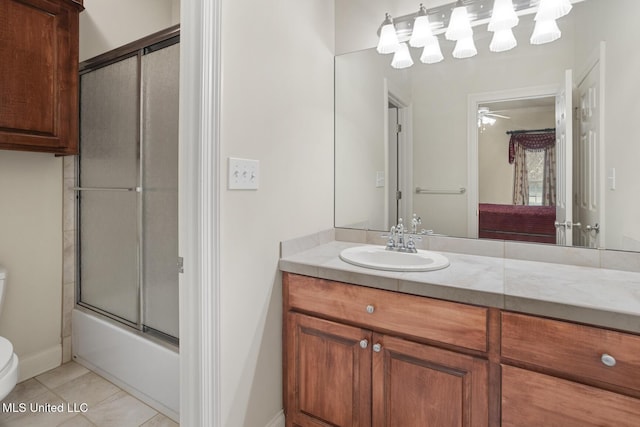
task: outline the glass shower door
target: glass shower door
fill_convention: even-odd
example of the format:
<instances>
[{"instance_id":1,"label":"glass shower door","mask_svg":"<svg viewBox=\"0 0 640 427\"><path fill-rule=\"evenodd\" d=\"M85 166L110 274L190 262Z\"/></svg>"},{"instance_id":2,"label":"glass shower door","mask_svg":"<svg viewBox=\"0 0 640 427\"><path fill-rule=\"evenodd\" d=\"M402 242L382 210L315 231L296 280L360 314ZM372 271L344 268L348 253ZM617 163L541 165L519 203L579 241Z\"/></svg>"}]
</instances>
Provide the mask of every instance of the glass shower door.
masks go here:
<instances>
[{"instance_id":1,"label":"glass shower door","mask_svg":"<svg viewBox=\"0 0 640 427\"><path fill-rule=\"evenodd\" d=\"M121 321L142 331L151 332L173 341L179 336L178 295L178 131L179 44L176 36L132 51L127 58L98 65L81 75L81 138L78 191L79 203L79 304Z\"/></svg>"},{"instance_id":2,"label":"glass shower door","mask_svg":"<svg viewBox=\"0 0 640 427\"><path fill-rule=\"evenodd\" d=\"M79 217L80 241L80 298L83 303L134 324L139 323L138 216L138 194L135 190L138 185L138 103L137 57L132 57L81 76L81 156L79 181L82 191L78 191L80 213Z\"/></svg>"}]
</instances>

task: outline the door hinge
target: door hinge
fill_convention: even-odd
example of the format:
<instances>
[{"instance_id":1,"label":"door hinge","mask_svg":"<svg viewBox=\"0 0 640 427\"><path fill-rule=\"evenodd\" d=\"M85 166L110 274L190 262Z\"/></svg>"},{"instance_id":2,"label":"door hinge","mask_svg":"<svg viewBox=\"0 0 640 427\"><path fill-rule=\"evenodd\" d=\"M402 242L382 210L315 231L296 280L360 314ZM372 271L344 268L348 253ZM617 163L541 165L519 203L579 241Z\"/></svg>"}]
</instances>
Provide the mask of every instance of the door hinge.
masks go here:
<instances>
[{"instance_id":1,"label":"door hinge","mask_svg":"<svg viewBox=\"0 0 640 427\"><path fill-rule=\"evenodd\" d=\"M397 128L396 132L398 133L402 132L402 126L401 124L397 124Z\"/></svg>"},{"instance_id":2,"label":"door hinge","mask_svg":"<svg viewBox=\"0 0 640 427\"><path fill-rule=\"evenodd\" d=\"M402 198L402 192L400 191L396 191L396 200L401 200Z\"/></svg>"},{"instance_id":3,"label":"door hinge","mask_svg":"<svg viewBox=\"0 0 640 427\"><path fill-rule=\"evenodd\" d=\"M177 265L178 269L178 273L180 274L184 273L184 258L182 257L178 257Z\"/></svg>"}]
</instances>

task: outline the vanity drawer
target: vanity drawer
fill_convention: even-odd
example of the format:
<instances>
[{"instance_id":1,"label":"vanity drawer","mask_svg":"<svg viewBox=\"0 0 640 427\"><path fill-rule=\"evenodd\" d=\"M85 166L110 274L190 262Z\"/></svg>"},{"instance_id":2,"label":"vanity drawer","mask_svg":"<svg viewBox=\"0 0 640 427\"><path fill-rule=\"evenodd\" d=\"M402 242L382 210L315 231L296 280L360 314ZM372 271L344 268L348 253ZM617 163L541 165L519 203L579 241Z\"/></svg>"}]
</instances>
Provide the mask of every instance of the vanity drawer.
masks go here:
<instances>
[{"instance_id":1,"label":"vanity drawer","mask_svg":"<svg viewBox=\"0 0 640 427\"><path fill-rule=\"evenodd\" d=\"M537 426L582 427L612 426L619 427L637 427L640 416L640 400L608 391L510 366L502 365L502 396L501 427Z\"/></svg>"},{"instance_id":2,"label":"vanity drawer","mask_svg":"<svg viewBox=\"0 0 640 427\"><path fill-rule=\"evenodd\" d=\"M285 273L285 290L289 308L349 323L383 332L410 337L416 337L480 351L487 351L487 308L479 307L364 287Z\"/></svg>"},{"instance_id":3,"label":"vanity drawer","mask_svg":"<svg viewBox=\"0 0 640 427\"><path fill-rule=\"evenodd\" d=\"M598 381L640 391L640 336L565 322L512 313L502 312L502 328L501 353L503 358L527 363L559 373L563 373L571 376ZM606 365L613 362L614 366Z\"/></svg>"}]
</instances>

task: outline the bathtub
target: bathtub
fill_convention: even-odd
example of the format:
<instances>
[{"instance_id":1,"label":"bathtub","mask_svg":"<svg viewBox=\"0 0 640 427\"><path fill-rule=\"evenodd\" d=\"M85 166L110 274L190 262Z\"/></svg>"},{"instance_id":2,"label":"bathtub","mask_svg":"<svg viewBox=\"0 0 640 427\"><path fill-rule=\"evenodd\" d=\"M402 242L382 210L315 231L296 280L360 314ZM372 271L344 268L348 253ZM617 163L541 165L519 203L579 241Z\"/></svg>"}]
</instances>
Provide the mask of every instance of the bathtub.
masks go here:
<instances>
[{"instance_id":1,"label":"bathtub","mask_svg":"<svg viewBox=\"0 0 640 427\"><path fill-rule=\"evenodd\" d=\"M147 338L142 334L85 310L76 308L72 314L72 345L73 357L75 361L102 376L165 415L179 423L179 352L167 345L161 344Z\"/></svg>"}]
</instances>

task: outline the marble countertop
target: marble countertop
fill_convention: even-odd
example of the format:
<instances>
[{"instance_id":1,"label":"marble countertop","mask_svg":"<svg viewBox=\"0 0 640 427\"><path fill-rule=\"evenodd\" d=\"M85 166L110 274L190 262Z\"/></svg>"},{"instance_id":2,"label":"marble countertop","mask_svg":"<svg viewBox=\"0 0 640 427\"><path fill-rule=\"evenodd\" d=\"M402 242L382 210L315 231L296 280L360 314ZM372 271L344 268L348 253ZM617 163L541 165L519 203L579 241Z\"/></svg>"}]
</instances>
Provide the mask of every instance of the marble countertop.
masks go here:
<instances>
[{"instance_id":1,"label":"marble countertop","mask_svg":"<svg viewBox=\"0 0 640 427\"><path fill-rule=\"evenodd\" d=\"M363 244L332 240L294 253L288 253L280 259L280 269L283 271L359 285L460 302L499 308L640 333L640 273L600 268L578 266L437 251L450 259L450 266L442 270L423 272L393 272L368 269L349 264L339 259L339 254L343 249Z\"/></svg>"}]
</instances>

